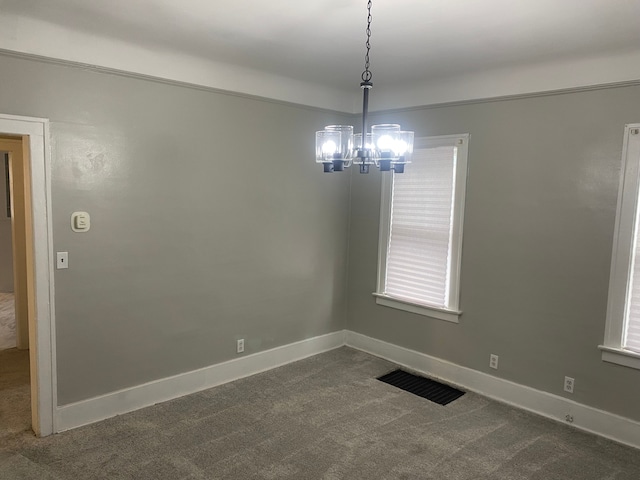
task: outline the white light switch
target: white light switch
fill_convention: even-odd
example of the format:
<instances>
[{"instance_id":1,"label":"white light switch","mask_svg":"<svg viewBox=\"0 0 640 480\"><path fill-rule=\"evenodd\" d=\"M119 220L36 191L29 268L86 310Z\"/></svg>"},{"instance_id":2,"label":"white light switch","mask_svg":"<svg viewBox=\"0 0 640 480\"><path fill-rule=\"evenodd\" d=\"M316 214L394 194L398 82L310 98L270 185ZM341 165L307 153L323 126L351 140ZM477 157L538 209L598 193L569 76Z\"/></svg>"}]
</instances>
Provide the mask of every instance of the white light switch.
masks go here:
<instances>
[{"instance_id":1,"label":"white light switch","mask_svg":"<svg viewBox=\"0 0 640 480\"><path fill-rule=\"evenodd\" d=\"M90 228L90 215L86 212L74 212L71 217L71 227L74 232L87 232Z\"/></svg>"},{"instance_id":2,"label":"white light switch","mask_svg":"<svg viewBox=\"0 0 640 480\"><path fill-rule=\"evenodd\" d=\"M57 252L57 269L67 269L68 267L68 252Z\"/></svg>"}]
</instances>

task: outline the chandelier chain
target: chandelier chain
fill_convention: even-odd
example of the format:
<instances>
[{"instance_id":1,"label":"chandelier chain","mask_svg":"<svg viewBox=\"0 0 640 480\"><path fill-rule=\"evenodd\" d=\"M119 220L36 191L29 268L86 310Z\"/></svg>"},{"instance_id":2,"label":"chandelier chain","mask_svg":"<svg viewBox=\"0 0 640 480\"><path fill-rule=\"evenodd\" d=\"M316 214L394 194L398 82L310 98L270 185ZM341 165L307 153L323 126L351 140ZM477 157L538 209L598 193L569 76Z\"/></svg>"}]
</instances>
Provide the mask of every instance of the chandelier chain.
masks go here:
<instances>
[{"instance_id":1,"label":"chandelier chain","mask_svg":"<svg viewBox=\"0 0 640 480\"><path fill-rule=\"evenodd\" d=\"M371 46L370 42L372 17L371 12L372 4L372 0L369 0L367 6L368 12L366 33L367 37L366 44L365 65L365 69L363 72L361 77L363 82L370 83L372 78L372 73L369 68L370 66L370 59L369 57Z\"/></svg>"}]
</instances>

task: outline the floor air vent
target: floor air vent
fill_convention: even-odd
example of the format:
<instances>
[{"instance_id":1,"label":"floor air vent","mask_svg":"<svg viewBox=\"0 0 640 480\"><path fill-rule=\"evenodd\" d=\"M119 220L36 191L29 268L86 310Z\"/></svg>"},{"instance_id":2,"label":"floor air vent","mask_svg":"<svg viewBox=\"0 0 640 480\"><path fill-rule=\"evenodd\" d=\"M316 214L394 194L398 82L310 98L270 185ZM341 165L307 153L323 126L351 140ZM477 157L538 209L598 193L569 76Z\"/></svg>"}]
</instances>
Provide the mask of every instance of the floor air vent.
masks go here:
<instances>
[{"instance_id":1,"label":"floor air vent","mask_svg":"<svg viewBox=\"0 0 640 480\"><path fill-rule=\"evenodd\" d=\"M447 385L422 377L400 370L395 370L378 378L378 380L434 402L443 405L447 405L462 396L464 392Z\"/></svg>"}]
</instances>

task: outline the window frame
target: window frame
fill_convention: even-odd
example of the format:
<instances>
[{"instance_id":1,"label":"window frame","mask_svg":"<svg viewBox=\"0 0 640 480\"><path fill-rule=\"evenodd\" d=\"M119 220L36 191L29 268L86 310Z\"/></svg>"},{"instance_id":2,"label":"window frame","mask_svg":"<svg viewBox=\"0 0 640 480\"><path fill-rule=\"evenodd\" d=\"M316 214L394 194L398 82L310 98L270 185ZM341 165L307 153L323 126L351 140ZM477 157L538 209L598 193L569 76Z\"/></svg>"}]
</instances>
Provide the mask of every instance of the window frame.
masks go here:
<instances>
[{"instance_id":1,"label":"window frame","mask_svg":"<svg viewBox=\"0 0 640 480\"><path fill-rule=\"evenodd\" d=\"M626 331L625 319L630 292L630 282L633 257L634 239L636 232L636 218L639 206L640 178L640 123L626 124L624 135L620 181L617 204L608 297L604 343L598 347L602 352L602 360L633 368L640 369L640 354L623 348L623 342Z\"/></svg>"},{"instance_id":2,"label":"window frame","mask_svg":"<svg viewBox=\"0 0 640 480\"><path fill-rule=\"evenodd\" d=\"M456 169L454 173L454 182L450 254L449 305L444 308L440 306L426 304L405 299L401 299L385 293L387 258L391 226L391 205L393 186L393 178L396 174L384 175L382 180L380 220L378 251L378 270L376 292L373 293L377 304L417 314L455 323L459 323L459 318L463 312L459 309L461 268L464 214L468 164L468 147L470 134L459 134L417 138L414 143L414 150L433 148L444 146L457 146ZM410 169L412 164L408 164L406 168Z\"/></svg>"}]
</instances>

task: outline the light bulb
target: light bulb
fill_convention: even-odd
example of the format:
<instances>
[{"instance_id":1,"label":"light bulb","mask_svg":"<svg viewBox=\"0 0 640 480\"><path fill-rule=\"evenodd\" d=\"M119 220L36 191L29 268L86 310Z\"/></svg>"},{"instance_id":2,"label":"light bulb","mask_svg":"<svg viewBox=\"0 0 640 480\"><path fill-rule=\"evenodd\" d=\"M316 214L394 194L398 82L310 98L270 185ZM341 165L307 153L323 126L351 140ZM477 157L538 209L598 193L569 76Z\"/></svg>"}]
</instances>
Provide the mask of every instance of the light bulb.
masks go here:
<instances>
[{"instance_id":1,"label":"light bulb","mask_svg":"<svg viewBox=\"0 0 640 480\"><path fill-rule=\"evenodd\" d=\"M399 140L395 142L394 149L396 156L400 156L404 155L407 151L408 149L408 145L406 141L402 140Z\"/></svg>"},{"instance_id":2,"label":"light bulb","mask_svg":"<svg viewBox=\"0 0 640 480\"><path fill-rule=\"evenodd\" d=\"M334 141L330 140L325 142L322 146L322 150L323 154L328 155L332 155L336 153L337 149L337 145Z\"/></svg>"},{"instance_id":3,"label":"light bulb","mask_svg":"<svg viewBox=\"0 0 640 480\"><path fill-rule=\"evenodd\" d=\"M378 139L377 143L377 146L379 150L384 151L390 150L393 148L394 144L393 138L389 135L383 135Z\"/></svg>"}]
</instances>

